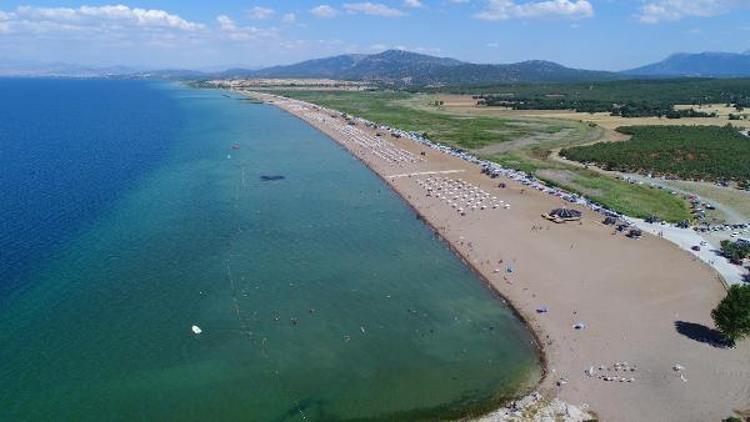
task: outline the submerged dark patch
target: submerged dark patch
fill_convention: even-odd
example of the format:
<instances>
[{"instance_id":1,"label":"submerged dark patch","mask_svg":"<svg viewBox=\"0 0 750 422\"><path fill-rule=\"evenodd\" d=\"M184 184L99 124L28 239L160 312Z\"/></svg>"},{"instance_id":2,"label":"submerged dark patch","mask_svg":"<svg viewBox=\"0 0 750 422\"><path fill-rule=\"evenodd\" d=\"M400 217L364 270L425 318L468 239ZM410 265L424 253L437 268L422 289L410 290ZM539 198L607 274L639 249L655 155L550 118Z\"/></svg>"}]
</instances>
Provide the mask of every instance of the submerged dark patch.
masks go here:
<instances>
[{"instance_id":1,"label":"submerged dark patch","mask_svg":"<svg viewBox=\"0 0 750 422\"><path fill-rule=\"evenodd\" d=\"M261 175L260 177L261 181L267 182L268 181L275 181L284 180L285 178L285 176L279 175Z\"/></svg>"}]
</instances>

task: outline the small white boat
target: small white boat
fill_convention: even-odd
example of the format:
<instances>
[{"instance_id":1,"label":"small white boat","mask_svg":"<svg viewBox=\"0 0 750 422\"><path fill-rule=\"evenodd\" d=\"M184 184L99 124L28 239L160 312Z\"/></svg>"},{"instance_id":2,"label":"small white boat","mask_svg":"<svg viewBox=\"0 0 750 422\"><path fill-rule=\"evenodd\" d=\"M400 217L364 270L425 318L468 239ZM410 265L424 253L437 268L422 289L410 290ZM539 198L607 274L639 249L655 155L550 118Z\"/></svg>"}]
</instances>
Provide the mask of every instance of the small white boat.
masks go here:
<instances>
[{"instance_id":1,"label":"small white boat","mask_svg":"<svg viewBox=\"0 0 750 422\"><path fill-rule=\"evenodd\" d=\"M196 325L193 325L191 328L193 333L196 335L198 335L202 333L202 329Z\"/></svg>"}]
</instances>

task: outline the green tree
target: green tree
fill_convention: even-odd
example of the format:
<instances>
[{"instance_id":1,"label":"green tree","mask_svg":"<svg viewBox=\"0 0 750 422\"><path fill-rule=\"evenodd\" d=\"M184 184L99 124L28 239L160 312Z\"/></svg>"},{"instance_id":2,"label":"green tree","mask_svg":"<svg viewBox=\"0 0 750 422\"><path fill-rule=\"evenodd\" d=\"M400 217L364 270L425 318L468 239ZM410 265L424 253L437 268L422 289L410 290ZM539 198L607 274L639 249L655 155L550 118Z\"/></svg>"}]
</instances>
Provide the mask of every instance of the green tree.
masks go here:
<instances>
[{"instance_id":1,"label":"green tree","mask_svg":"<svg viewBox=\"0 0 750 422\"><path fill-rule=\"evenodd\" d=\"M728 240L724 240L720 242L722 254L734 264L738 265L742 265L743 260L750 254L750 245L746 242L732 242Z\"/></svg>"},{"instance_id":2,"label":"green tree","mask_svg":"<svg viewBox=\"0 0 750 422\"><path fill-rule=\"evenodd\" d=\"M732 343L750 335L750 285L734 285L729 288L727 295L711 313L713 319L716 326L728 340Z\"/></svg>"}]
</instances>

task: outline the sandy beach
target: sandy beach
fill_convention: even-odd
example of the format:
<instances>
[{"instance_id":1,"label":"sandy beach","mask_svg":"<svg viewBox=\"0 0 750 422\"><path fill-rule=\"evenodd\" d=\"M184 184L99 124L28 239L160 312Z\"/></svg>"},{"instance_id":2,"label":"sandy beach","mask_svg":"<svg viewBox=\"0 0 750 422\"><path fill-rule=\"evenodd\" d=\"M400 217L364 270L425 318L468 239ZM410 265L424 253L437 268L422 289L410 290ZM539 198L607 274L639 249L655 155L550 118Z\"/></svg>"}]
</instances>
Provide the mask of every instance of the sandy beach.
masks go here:
<instances>
[{"instance_id":1,"label":"sandy beach","mask_svg":"<svg viewBox=\"0 0 750 422\"><path fill-rule=\"evenodd\" d=\"M330 136L385 180L481 277L510 302L538 337L546 362L546 374L537 389L547 398L558 398L577 407L590 409L603 421L718 421L738 411L750 412L750 344L745 341L732 350L715 345L710 312L725 294L725 286L715 271L672 243L648 234L638 240L629 239L601 223L602 216L578 206L584 217L580 223L555 224L541 218L541 214L564 205L562 200L539 192L508 179L487 177L474 164L362 124L350 125L339 115L302 102L256 93L247 93L284 109ZM452 189L451 198L437 191L445 189ZM462 204L465 196L476 203Z\"/></svg>"}]
</instances>

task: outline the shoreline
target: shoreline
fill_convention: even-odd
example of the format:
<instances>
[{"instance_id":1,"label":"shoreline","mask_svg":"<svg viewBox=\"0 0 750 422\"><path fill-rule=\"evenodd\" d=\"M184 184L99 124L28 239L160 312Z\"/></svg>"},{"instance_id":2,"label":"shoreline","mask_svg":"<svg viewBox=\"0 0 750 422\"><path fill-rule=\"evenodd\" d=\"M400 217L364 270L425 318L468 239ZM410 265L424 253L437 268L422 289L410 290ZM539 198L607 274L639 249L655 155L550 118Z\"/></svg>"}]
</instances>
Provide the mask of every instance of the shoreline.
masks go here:
<instances>
[{"instance_id":1,"label":"shoreline","mask_svg":"<svg viewBox=\"0 0 750 422\"><path fill-rule=\"evenodd\" d=\"M474 231L483 247L488 245L495 259L505 246L514 245L523 237L535 235L519 235L519 224L513 224L515 233L503 233L507 235L514 234L499 242L482 234L498 227L498 222L474 221L469 217L459 217L430 202L429 198L420 200L414 197L421 192L412 182L416 179L424 180L428 173L439 174L450 172L459 172L464 174L450 176L465 179L469 176L485 189L490 178L475 174L479 172L477 168L471 168L468 163L459 163L457 159L409 141L388 137L388 143L394 145L398 144L395 154L405 154L415 158L417 153L426 158L418 162L412 158L409 164L405 161L397 165L400 169L423 170L422 162L429 160L431 172L416 172L394 175L386 174L395 164L381 161L376 158L383 156L378 151L368 155L367 148L359 148L348 140L344 134L336 131L326 123L326 116L317 121L304 113L313 110L323 110L331 115L335 112L295 100L284 99L267 94L242 92L246 95L254 96L268 102L305 122L323 133L347 150L356 158L382 179L386 184L404 200L415 213L438 237L457 256L472 270L487 287L503 301L529 330L538 346L538 357L542 370L537 387L548 400L561 398L565 401L588 409L587 401L593 399L592 408L606 420L632 420L624 416L624 406L617 397L607 399L600 391L616 384L607 381L601 382L602 376L583 375L585 365L581 365L577 368L571 363L584 359L590 364L593 372L594 364L612 363L597 361L592 357L601 354L594 347L590 347L586 338L580 338L565 332L563 327L573 321L549 323L550 318L535 311L539 305L533 303L555 303L555 308L569 307L573 304L573 317L577 319L578 307L591 308L585 310L597 313L607 312L606 307L579 306L576 302L576 294L571 295L570 288L558 288L560 294L566 296L559 301L546 294L543 281L523 280L528 286L524 292L533 288L532 299L544 295L546 300L531 300L526 293L519 292L513 286L516 281L514 273L511 282L507 276L503 276L509 287L497 275L500 269L491 267L499 265L516 265L516 258L512 259L513 264L505 264L502 257L498 264L491 264L487 256L487 252L478 253L473 247L472 242L465 243L463 235ZM511 193L514 200L522 200L533 205L534 213L522 213L526 224L548 224L539 221L536 212L541 203L543 207L556 205L556 201L552 198L541 196L513 180L502 178L511 186L505 193ZM545 236L554 237L552 248L556 253L560 253L559 243L567 244L574 238L569 250L573 250L577 240L604 242L613 242L601 235L606 234L598 224L590 225L587 220L585 236L573 235L561 226L556 226L554 236L545 232ZM677 247L650 235L648 240L638 240L658 249L657 266L650 265L651 272L644 275L650 277L659 273L658 258L679 259L681 265L689 265L689 256ZM692 289L709 292L698 307L693 302L689 313L699 315L702 310L707 315L710 310L709 304L714 303L720 296L716 286L709 285L710 281L706 280L703 285L697 285L697 278ZM671 420L668 416L677 417L673 405L667 406L666 413L655 403L650 406L637 407L642 416L665 420ZM711 409L703 409L706 416L721 417L729 415L732 409L724 403L720 405L713 405ZM627 336L623 334L621 342L614 336L599 332L595 335L607 341L619 343L614 351L621 349L627 350L633 348L625 340ZM640 396L654 400L652 385L641 388L636 384L619 385L615 387L632 388L640 392L630 399ZM635 255L630 261L637 262L643 254L633 250L632 244L608 246L615 253L627 252ZM670 347L656 353L661 355L680 350L683 346L674 347L672 343L682 343L684 336L670 339ZM525 250L528 254L519 253L518 261L522 260L524 254L545 257L545 251L538 251L526 241ZM556 263L559 268L574 277L580 273L571 263ZM678 278L697 272L701 276L707 276L706 265L700 265L700 270L695 266L682 274ZM665 378L670 375L670 362L662 362L665 367L656 379L663 383ZM620 318L616 317L603 327L623 329ZM608 291L606 289L588 295L596 301L608 296ZM621 284L627 284L628 277L617 277L620 272L616 271L611 274L618 278L618 288L622 288ZM359 128L371 134L379 132L379 128L362 128L360 123ZM646 377L652 378L657 369L648 366ZM549 271L536 272L544 278L550 278ZM585 209L585 220L590 219L594 213ZM648 319L644 316L639 324L649 325ZM588 356L579 356L581 345ZM683 409L682 416L694 416L689 409L686 414ZM629 305L638 305L638 301L630 301ZM567 383L575 384L574 388L566 387ZM622 392L611 392L611 396L616 396ZM628 404L627 408L632 408L636 401ZM548 225L546 231L550 232L552 226ZM708 323L704 315L701 322ZM734 362L729 362L730 367L736 366ZM670 387L677 391L678 385ZM637 297L643 292L635 292ZM651 356L643 356L644 361ZM625 391L624 396L632 395ZM461 170L452 170L453 166ZM330 117L331 122L337 117ZM670 280L670 287L675 282ZM501 222L502 228L507 227ZM475 219L482 220L483 216ZM650 337L649 341L656 340ZM444 168L450 167L451 171ZM642 351L636 354L642 355ZM570 227L574 225L564 225Z\"/></svg>"},{"instance_id":2,"label":"shoreline","mask_svg":"<svg viewBox=\"0 0 750 422\"><path fill-rule=\"evenodd\" d=\"M299 115L284 107L272 104L289 115L303 122L330 139L339 147L345 150L381 180L388 189L395 193L402 201L415 215L452 254L457 257L488 290L498 300L502 302L525 327L531 336L536 347L536 359L541 371L539 379L532 382L526 381L520 391L513 399L502 404L499 408L495 408L489 413L481 415L465 416L459 420L480 420L509 407L514 403L523 401L538 394L536 390L548 377L548 363L544 344L541 340L539 331L533 329L527 316L506 297L492 283L470 260L470 258L466 256L447 239L433 223L421 213L409 199L391 183L389 178L385 176L360 156L352 151L343 143L336 139L336 137ZM263 103L269 104L262 99Z\"/></svg>"},{"instance_id":3,"label":"shoreline","mask_svg":"<svg viewBox=\"0 0 750 422\"><path fill-rule=\"evenodd\" d=\"M489 291L497 300L501 301L526 328L531 335L537 351L536 358L541 370L540 379L521 389L526 391L516 396L514 401L522 399L534 393L534 389L544 381L548 374L548 368L544 344L539 337L539 333L532 328L527 318L502 292L495 288L491 281L458 249L441 233L435 225L419 211L409 199L391 183L389 179L376 170L367 162L329 134L300 116L283 107L277 107L293 117L302 121L332 140L339 147L344 149L382 181L386 187L398 196L402 201L414 214L451 253L458 258Z\"/></svg>"}]
</instances>

